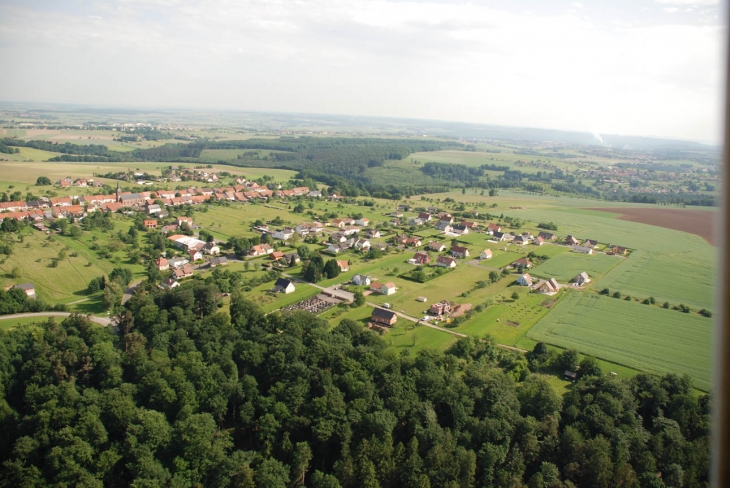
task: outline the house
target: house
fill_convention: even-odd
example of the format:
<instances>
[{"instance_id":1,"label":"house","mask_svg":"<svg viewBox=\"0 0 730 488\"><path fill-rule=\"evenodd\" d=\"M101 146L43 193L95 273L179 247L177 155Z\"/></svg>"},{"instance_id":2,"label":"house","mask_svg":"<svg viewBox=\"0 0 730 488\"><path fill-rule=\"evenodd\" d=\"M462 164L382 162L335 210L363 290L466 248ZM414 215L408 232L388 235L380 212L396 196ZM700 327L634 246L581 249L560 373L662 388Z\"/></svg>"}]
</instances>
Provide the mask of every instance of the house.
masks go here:
<instances>
[{"instance_id":1,"label":"house","mask_svg":"<svg viewBox=\"0 0 730 488\"><path fill-rule=\"evenodd\" d=\"M422 265L429 264L430 262L430 258L428 254L421 252L416 252L411 260L408 261L412 263L413 264L418 265Z\"/></svg>"},{"instance_id":2,"label":"house","mask_svg":"<svg viewBox=\"0 0 730 488\"><path fill-rule=\"evenodd\" d=\"M276 261L278 261L284 258L284 253L280 251L274 251L269 255L271 260Z\"/></svg>"},{"instance_id":3,"label":"house","mask_svg":"<svg viewBox=\"0 0 730 488\"><path fill-rule=\"evenodd\" d=\"M533 245L534 244L538 246L542 246L545 242L545 239L542 237L538 235L533 241Z\"/></svg>"},{"instance_id":4,"label":"house","mask_svg":"<svg viewBox=\"0 0 730 488\"><path fill-rule=\"evenodd\" d=\"M568 235L565 240L565 244L573 246L578 246L580 243L580 241L571 235Z\"/></svg>"},{"instance_id":5,"label":"house","mask_svg":"<svg viewBox=\"0 0 730 488\"><path fill-rule=\"evenodd\" d=\"M370 229L366 232L365 236L366 238L371 239L377 238L381 237L381 234L379 230L375 229Z\"/></svg>"},{"instance_id":6,"label":"house","mask_svg":"<svg viewBox=\"0 0 730 488\"><path fill-rule=\"evenodd\" d=\"M464 225L454 225L453 224L451 233L452 232L456 234L461 234L459 235L468 234L469 232L469 228Z\"/></svg>"},{"instance_id":7,"label":"house","mask_svg":"<svg viewBox=\"0 0 730 488\"><path fill-rule=\"evenodd\" d=\"M209 262L209 266L212 267L220 266L224 266L228 264L228 259L224 256L222 257L218 257L212 258Z\"/></svg>"},{"instance_id":8,"label":"house","mask_svg":"<svg viewBox=\"0 0 730 488\"><path fill-rule=\"evenodd\" d=\"M181 268L176 268L173 272L173 277L176 279L181 279L189 277L193 275L193 268L191 264L186 264Z\"/></svg>"},{"instance_id":9,"label":"house","mask_svg":"<svg viewBox=\"0 0 730 488\"><path fill-rule=\"evenodd\" d=\"M34 297L36 296L36 292L33 284L29 282L27 283L17 284L13 286L14 289L18 289L23 290L26 295L26 296L35 298Z\"/></svg>"},{"instance_id":10,"label":"house","mask_svg":"<svg viewBox=\"0 0 730 488\"><path fill-rule=\"evenodd\" d=\"M215 255L220 254L220 249L218 245L213 242L207 242L203 247L203 251L207 254L211 255Z\"/></svg>"},{"instance_id":11,"label":"house","mask_svg":"<svg viewBox=\"0 0 730 488\"><path fill-rule=\"evenodd\" d=\"M408 246L415 247L419 247L423 244L422 243L418 237L410 237L412 238L407 238L405 241L405 245Z\"/></svg>"},{"instance_id":12,"label":"house","mask_svg":"<svg viewBox=\"0 0 730 488\"><path fill-rule=\"evenodd\" d=\"M371 317L371 322L380 325L389 327L395 324L397 320L397 315L396 313L386 309L376 307L373 309Z\"/></svg>"},{"instance_id":13,"label":"house","mask_svg":"<svg viewBox=\"0 0 730 488\"><path fill-rule=\"evenodd\" d=\"M358 226L365 227L369 225L369 219L364 217L359 219L354 220L354 225Z\"/></svg>"},{"instance_id":14,"label":"house","mask_svg":"<svg viewBox=\"0 0 730 488\"><path fill-rule=\"evenodd\" d=\"M336 244L339 243L346 242L347 238L344 233L340 232L335 232L330 235L329 241Z\"/></svg>"},{"instance_id":15,"label":"house","mask_svg":"<svg viewBox=\"0 0 730 488\"><path fill-rule=\"evenodd\" d=\"M270 254L274 252L273 248L268 244L263 244L259 245L254 245L249 253L250 256L259 256L267 254Z\"/></svg>"},{"instance_id":16,"label":"house","mask_svg":"<svg viewBox=\"0 0 730 488\"><path fill-rule=\"evenodd\" d=\"M532 286L532 278L528 273L521 275L516 281L517 284L521 286Z\"/></svg>"},{"instance_id":17,"label":"house","mask_svg":"<svg viewBox=\"0 0 730 488\"><path fill-rule=\"evenodd\" d=\"M291 293L295 291L295 287L292 281L282 278L278 278L275 283L274 288L273 287L274 292L287 294Z\"/></svg>"},{"instance_id":18,"label":"house","mask_svg":"<svg viewBox=\"0 0 730 488\"><path fill-rule=\"evenodd\" d=\"M525 245L529 243L529 241L527 237L521 235L517 235L513 240L513 243L517 245Z\"/></svg>"},{"instance_id":19,"label":"house","mask_svg":"<svg viewBox=\"0 0 730 488\"><path fill-rule=\"evenodd\" d=\"M575 382L577 378L577 374L578 373L567 370L565 370L564 373L564 379L570 381Z\"/></svg>"},{"instance_id":20,"label":"house","mask_svg":"<svg viewBox=\"0 0 730 488\"><path fill-rule=\"evenodd\" d=\"M169 267L174 268L180 268L189 262L187 258L183 257L175 257L168 260L169 266Z\"/></svg>"},{"instance_id":21,"label":"house","mask_svg":"<svg viewBox=\"0 0 730 488\"><path fill-rule=\"evenodd\" d=\"M612 254L625 255L628 251L628 249L624 247L619 246L609 245L610 250L609 253Z\"/></svg>"},{"instance_id":22,"label":"house","mask_svg":"<svg viewBox=\"0 0 730 488\"><path fill-rule=\"evenodd\" d=\"M572 282L576 284L578 286L583 286L583 285L588 283L591 281L587 273L586 272L582 272L574 278L573 278Z\"/></svg>"},{"instance_id":23,"label":"house","mask_svg":"<svg viewBox=\"0 0 730 488\"><path fill-rule=\"evenodd\" d=\"M436 263L436 266L444 267L449 268L454 268L458 265L457 264L456 260L452 257L446 256L439 256Z\"/></svg>"},{"instance_id":24,"label":"house","mask_svg":"<svg viewBox=\"0 0 730 488\"><path fill-rule=\"evenodd\" d=\"M162 283L158 286L163 289L169 289L167 290L180 286L180 283L176 280L172 278L167 278L162 281Z\"/></svg>"},{"instance_id":25,"label":"house","mask_svg":"<svg viewBox=\"0 0 730 488\"><path fill-rule=\"evenodd\" d=\"M390 212L389 216L398 218L402 218L404 214L403 213L403 212L396 211L391 213Z\"/></svg>"},{"instance_id":26,"label":"house","mask_svg":"<svg viewBox=\"0 0 730 488\"><path fill-rule=\"evenodd\" d=\"M147 228L157 228L158 226L158 221L156 220L144 220L144 226Z\"/></svg>"},{"instance_id":27,"label":"house","mask_svg":"<svg viewBox=\"0 0 730 488\"><path fill-rule=\"evenodd\" d=\"M534 284L533 290L537 293L552 295L558 292L560 288L560 286L555 279L556 278L552 278L548 280L542 280L535 285Z\"/></svg>"},{"instance_id":28,"label":"house","mask_svg":"<svg viewBox=\"0 0 730 488\"><path fill-rule=\"evenodd\" d=\"M149 204L149 202L146 206L146 212L151 215L158 213L162 211L161 207L157 204Z\"/></svg>"},{"instance_id":29,"label":"house","mask_svg":"<svg viewBox=\"0 0 730 488\"><path fill-rule=\"evenodd\" d=\"M337 264L340 269L341 272L344 272L349 271L349 262L345 260L337 260Z\"/></svg>"},{"instance_id":30,"label":"house","mask_svg":"<svg viewBox=\"0 0 730 488\"><path fill-rule=\"evenodd\" d=\"M464 220L462 220L461 225L467 228L467 229L474 230L478 228L478 224L475 222L471 222Z\"/></svg>"},{"instance_id":31,"label":"house","mask_svg":"<svg viewBox=\"0 0 730 488\"><path fill-rule=\"evenodd\" d=\"M421 226L425 224L427 222L424 220L419 218L409 219L408 225L415 226Z\"/></svg>"},{"instance_id":32,"label":"house","mask_svg":"<svg viewBox=\"0 0 730 488\"><path fill-rule=\"evenodd\" d=\"M366 239L357 239L354 243L354 247L358 249L360 249L364 251L368 251L369 250L371 246L370 242Z\"/></svg>"},{"instance_id":33,"label":"house","mask_svg":"<svg viewBox=\"0 0 730 488\"><path fill-rule=\"evenodd\" d=\"M590 255L594 252L592 247L586 247L577 245L573 245L572 249L573 251L574 252L586 254Z\"/></svg>"},{"instance_id":34,"label":"house","mask_svg":"<svg viewBox=\"0 0 730 488\"><path fill-rule=\"evenodd\" d=\"M177 226L182 226L183 224L187 224L191 229L193 222L192 218L188 217L178 217L176 221Z\"/></svg>"},{"instance_id":35,"label":"house","mask_svg":"<svg viewBox=\"0 0 730 488\"><path fill-rule=\"evenodd\" d=\"M531 268L533 265L531 261L529 259L525 258L520 258L512 263L511 265L515 268L523 267L524 268Z\"/></svg>"},{"instance_id":36,"label":"house","mask_svg":"<svg viewBox=\"0 0 730 488\"><path fill-rule=\"evenodd\" d=\"M346 251L348 248L346 244L340 243L334 243L329 245L329 246L326 250L326 252L331 253L338 253Z\"/></svg>"},{"instance_id":37,"label":"house","mask_svg":"<svg viewBox=\"0 0 730 488\"><path fill-rule=\"evenodd\" d=\"M368 286L371 284L371 280L369 276L358 274L357 274L353 276L352 280L351 280L353 284L360 286L364 285Z\"/></svg>"},{"instance_id":38,"label":"house","mask_svg":"<svg viewBox=\"0 0 730 488\"><path fill-rule=\"evenodd\" d=\"M587 239L583 241L582 246L586 247L597 248L598 246L598 242L595 240L589 239Z\"/></svg>"},{"instance_id":39,"label":"house","mask_svg":"<svg viewBox=\"0 0 730 488\"><path fill-rule=\"evenodd\" d=\"M505 234L501 232L497 231L496 231L492 233L493 238L492 240L499 242L505 240Z\"/></svg>"},{"instance_id":40,"label":"house","mask_svg":"<svg viewBox=\"0 0 730 488\"><path fill-rule=\"evenodd\" d=\"M294 229L287 227L284 228L279 230L275 231L272 236L274 239L281 240L287 240L291 238L294 233Z\"/></svg>"},{"instance_id":41,"label":"house","mask_svg":"<svg viewBox=\"0 0 730 488\"><path fill-rule=\"evenodd\" d=\"M322 195L321 191L315 190L311 190L313 191L310 191L308 196L311 197L318 198L322 197Z\"/></svg>"},{"instance_id":42,"label":"house","mask_svg":"<svg viewBox=\"0 0 730 488\"><path fill-rule=\"evenodd\" d=\"M501 232L502 229L500 225L498 224L493 223L489 223L487 227L487 234L492 235L496 232Z\"/></svg>"},{"instance_id":43,"label":"house","mask_svg":"<svg viewBox=\"0 0 730 488\"><path fill-rule=\"evenodd\" d=\"M168 261L165 257L161 257L155 261L158 271L163 271L168 270L170 266Z\"/></svg>"},{"instance_id":44,"label":"house","mask_svg":"<svg viewBox=\"0 0 730 488\"><path fill-rule=\"evenodd\" d=\"M328 225L340 228L344 228L346 224L342 219L333 219Z\"/></svg>"},{"instance_id":45,"label":"house","mask_svg":"<svg viewBox=\"0 0 730 488\"><path fill-rule=\"evenodd\" d=\"M557 237L555 234L548 232L541 232L537 235L547 241L553 241L557 239Z\"/></svg>"},{"instance_id":46,"label":"house","mask_svg":"<svg viewBox=\"0 0 730 488\"><path fill-rule=\"evenodd\" d=\"M469 252L468 248L460 246L452 246L450 250L451 253L453 257L458 258L464 258L469 256Z\"/></svg>"},{"instance_id":47,"label":"house","mask_svg":"<svg viewBox=\"0 0 730 488\"><path fill-rule=\"evenodd\" d=\"M453 224L454 220L451 214L444 212L440 212L438 215L439 220L442 221L446 221L450 224Z\"/></svg>"},{"instance_id":48,"label":"house","mask_svg":"<svg viewBox=\"0 0 730 488\"><path fill-rule=\"evenodd\" d=\"M201 260L203 259L203 254L201 251L194 249L190 249L188 255L189 253L189 259L191 262Z\"/></svg>"},{"instance_id":49,"label":"house","mask_svg":"<svg viewBox=\"0 0 730 488\"><path fill-rule=\"evenodd\" d=\"M435 228L440 231L446 232L450 232L452 231L452 227L450 223L446 221L440 221L436 223Z\"/></svg>"},{"instance_id":50,"label":"house","mask_svg":"<svg viewBox=\"0 0 730 488\"><path fill-rule=\"evenodd\" d=\"M432 315L441 316L451 312L451 304L446 300L442 300L441 302L435 303L430 306L429 313Z\"/></svg>"},{"instance_id":51,"label":"house","mask_svg":"<svg viewBox=\"0 0 730 488\"><path fill-rule=\"evenodd\" d=\"M396 292L396 288L395 284L391 282L384 284L377 282L371 282L370 289L381 294L386 295L391 295Z\"/></svg>"},{"instance_id":52,"label":"house","mask_svg":"<svg viewBox=\"0 0 730 488\"><path fill-rule=\"evenodd\" d=\"M491 259L493 256L491 249L484 249L480 254L479 258L482 259Z\"/></svg>"},{"instance_id":53,"label":"house","mask_svg":"<svg viewBox=\"0 0 730 488\"><path fill-rule=\"evenodd\" d=\"M437 252L441 252L445 250L445 246L443 243L432 241L433 242L429 242L428 246L429 250Z\"/></svg>"},{"instance_id":54,"label":"house","mask_svg":"<svg viewBox=\"0 0 730 488\"><path fill-rule=\"evenodd\" d=\"M298 253L294 252L290 253L284 254L284 259L290 264L294 263L295 264L301 263L301 259Z\"/></svg>"},{"instance_id":55,"label":"house","mask_svg":"<svg viewBox=\"0 0 730 488\"><path fill-rule=\"evenodd\" d=\"M432 216L430 213L425 212L421 212L418 214L418 218L426 222L427 222L431 220Z\"/></svg>"},{"instance_id":56,"label":"house","mask_svg":"<svg viewBox=\"0 0 730 488\"><path fill-rule=\"evenodd\" d=\"M387 244L383 243L375 243L370 247L376 249L377 249L383 252L385 252L387 251L389 246Z\"/></svg>"}]
</instances>

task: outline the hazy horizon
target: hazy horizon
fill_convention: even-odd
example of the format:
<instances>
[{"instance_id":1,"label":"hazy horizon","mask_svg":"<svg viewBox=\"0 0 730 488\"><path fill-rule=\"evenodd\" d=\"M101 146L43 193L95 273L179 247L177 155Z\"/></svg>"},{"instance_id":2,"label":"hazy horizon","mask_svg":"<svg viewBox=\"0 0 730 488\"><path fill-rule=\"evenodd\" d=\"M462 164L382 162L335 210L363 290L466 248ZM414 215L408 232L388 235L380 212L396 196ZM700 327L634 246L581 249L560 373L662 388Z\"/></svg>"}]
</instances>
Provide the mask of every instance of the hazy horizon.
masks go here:
<instances>
[{"instance_id":1,"label":"hazy horizon","mask_svg":"<svg viewBox=\"0 0 730 488\"><path fill-rule=\"evenodd\" d=\"M22 76L5 76L0 84L6 103L51 103L110 108L247 112L410 119L678 139L715 143L721 140L725 30L718 0L621 0L604 6L598 2L523 2L518 6L505 1L443 2L356 1L270 2L261 1L117 0L101 4L85 1L9 0L0 5L0 52L7 65L23 65Z\"/></svg>"}]
</instances>

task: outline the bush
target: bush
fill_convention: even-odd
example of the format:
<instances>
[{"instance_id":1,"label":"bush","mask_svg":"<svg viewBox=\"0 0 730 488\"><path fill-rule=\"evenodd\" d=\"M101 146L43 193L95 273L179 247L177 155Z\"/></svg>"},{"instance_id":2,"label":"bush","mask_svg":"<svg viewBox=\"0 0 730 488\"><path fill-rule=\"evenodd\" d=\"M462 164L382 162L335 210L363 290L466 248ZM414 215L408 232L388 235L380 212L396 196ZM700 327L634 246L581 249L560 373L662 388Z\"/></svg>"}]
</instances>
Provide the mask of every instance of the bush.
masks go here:
<instances>
[{"instance_id":1,"label":"bush","mask_svg":"<svg viewBox=\"0 0 730 488\"><path fill-rule=\"evenodd\" d=\"M709 318L712 317L712 312L708 310L703 308L698 312L702 315Z\"/></svg>"},{"instance_id":2,"label":"bush","mask_svg":"<svg viewBox=\"0 0 730 488\"><path fill-rule=\"evenodd\" d=\"M610 290L608 288L604 288L598 293L601 295L610 295Z\"/></svg>"},{"instance_id":3,"label":"bush","mask_svg":"<svg viewBox=\"0 0 730 488\"><path fill-rule=\"evenodd\" d=\"M612 298L614 298L620 299L621 297L621 293L619 291L615 291L617 292L614 292L612 296L614 297Z\"/></svg>"}]
</instances>

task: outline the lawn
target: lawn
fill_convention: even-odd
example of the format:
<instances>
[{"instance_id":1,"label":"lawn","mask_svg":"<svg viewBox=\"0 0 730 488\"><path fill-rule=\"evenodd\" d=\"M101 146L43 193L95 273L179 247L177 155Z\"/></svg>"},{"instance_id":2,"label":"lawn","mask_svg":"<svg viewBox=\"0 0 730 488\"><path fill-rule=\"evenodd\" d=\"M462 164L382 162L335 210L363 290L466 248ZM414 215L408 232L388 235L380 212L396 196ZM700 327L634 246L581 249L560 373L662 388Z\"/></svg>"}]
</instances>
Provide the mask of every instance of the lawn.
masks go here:
<instances>
[{"instance_id":1,"label":"lawn","mask_svg":"<svg viewBox=\"0 0 730 488\"><path fill-rule=\"evenodd\" d=\"M621 265L625 260L625 258L603 254L598 254L588 255L570 252L566 252L545 261L531 270L529 274L546 279L553 278L562 283L566 283L582 272L586 272L593 281L597 281L616 266Z\"/></svg>"},{"instance_id":2,"label":"lawn","mask_svg":"<svg viewBox=\"0 0 730 488\"><path fill-rule=\"evenodd\" d=\"M459 340L457 336L421 325L417 325L413 322L405 321L401 319L394 328L383 334L382 338L388 346L399 352L405 350L413 355L422 350L445 350Z\"/></svg>"},{"instance_id":3,"label":"lawn","mask_svg":"<svg viewBox=\"0 0 730 488\"><path fill-rule=\"evenodd\" d=\"M10 330L19 326L31 324L35 324L47 321L51 317L29 317L8 319L4 319L0 316L0 332ZM56 319L63 319L63 317L56 317Z\"/></svg>"},{"instance_id":4,"label":"lawn","mask_svg":"<svg viewBox=\"0 0 730 488\"><path fill-rule=\"evenodd\" d=\"M711 354L712 320L693 314L688 314L630 301L571 291L554 309L535 325L527 334L529 338L562 347L573 348L601 359L644 371L661 374L672 372L679 374L687 373L692 377L697 388L708 392L711 384Z\"/></svg>"}]
</instances>

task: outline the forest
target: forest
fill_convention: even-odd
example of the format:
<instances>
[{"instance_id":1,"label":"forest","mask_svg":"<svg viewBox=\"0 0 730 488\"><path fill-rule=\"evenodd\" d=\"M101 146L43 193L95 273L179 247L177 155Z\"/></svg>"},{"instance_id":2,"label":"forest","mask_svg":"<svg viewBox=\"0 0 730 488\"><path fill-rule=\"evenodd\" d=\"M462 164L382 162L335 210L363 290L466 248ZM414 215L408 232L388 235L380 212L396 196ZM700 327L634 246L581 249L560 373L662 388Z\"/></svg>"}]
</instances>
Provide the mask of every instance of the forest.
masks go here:
<instances>
[{"instance_id":1,"label":"forest","mask_svg":"<svg viewBox=\"0 0 730 488\"><path fill-rule=\"evenodd\" d=\"M306 312L264 314L240 292L232 293L229 314L222 310L220 291L214 278L192 280L171 291L140 287L117 316L118 333L91 323L83 316L16 328L0 336L0 486L64 486L415 487L526 486L530 488L591 487L708 487L710 397L694 395L689 377L640 375L628 380L603 375L592 358L581 360L580 377L562 399L540 372L547 368L577 367L577 353L571 350L558 355L540 344L527 356L497 347L488 337L462 339L445 352L396 353L361 323L344 319L335 327Z\"/></svg>"}]
</instances>

